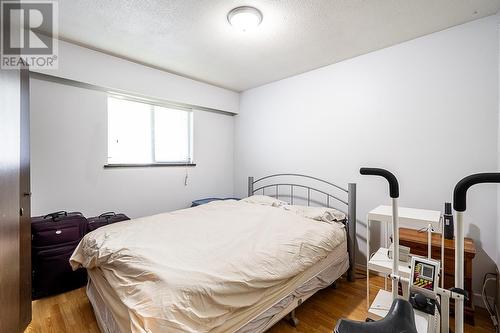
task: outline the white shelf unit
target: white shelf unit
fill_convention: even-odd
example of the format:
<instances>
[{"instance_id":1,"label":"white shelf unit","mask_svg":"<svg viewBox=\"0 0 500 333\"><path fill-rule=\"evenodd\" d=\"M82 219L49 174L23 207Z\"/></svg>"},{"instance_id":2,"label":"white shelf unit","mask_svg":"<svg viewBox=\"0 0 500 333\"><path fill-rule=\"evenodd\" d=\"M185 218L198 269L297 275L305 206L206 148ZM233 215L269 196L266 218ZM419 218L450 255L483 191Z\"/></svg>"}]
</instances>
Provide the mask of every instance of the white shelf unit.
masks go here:
<instances>
[{"instance_id":1,"label":"white shelf unit","mask_svg":"<svg viewBox=\"0 0 500 333\"><path fill-rule=\"evenodd\" d=\"M392 222L392 206L382 205L370 211L367 215L367 263L366 267L367 281L367 309L371 310L369 301L370 297L369 278L370 270L384 275L384 290L387 290L387 277L392 271L392 259L389 259L387 250L389 246L389 239ZM441 212L437 211L402 207L398 207L398 217L400 227L417 228L427 228L430 224L435 231L440 231L441 225ZM370 230L372 222L378 222L383 226L384 235L383 239L385 247L379 248L371 257L370 238ZM401 276L409 277L410 271L409 263L400 262L399 268ZM385 305L388 309L392 301L391 297L390 303Z\"/></svg>"},{"instance_id":2,"label":"white shelf unit","mask_svg":"<svg viewBox=\"0 0 500 333\"><path fill-rule=\"evenodd\" d=\"M429 224L431 224L435 230L440 230L441 224L440 225L441 212L439 211L420 209L403 207L398 208L399 223L400 227L415 228L415 225L420 225L421 227L425 227ZM380 205L368 213L367 219L369 220L382 222L390 225L392 222L392 210L391 206L384 205Z\"/></svg>"},{"instance_id":3,"label":"white shelf unit","mask_svg":"<svg viewBox=\"0 0 500 333\"><path fill-rule=\"evenodd\" d=\"M374 271L381 273L385 275L389 275L392 271L392 260L388 256L388 249L381 246L374 254L368 262L368 269ZM400 261L399 267L400 275L403 277L410 278L410 263L405 263Z\"/></svg>"}]
</instances>

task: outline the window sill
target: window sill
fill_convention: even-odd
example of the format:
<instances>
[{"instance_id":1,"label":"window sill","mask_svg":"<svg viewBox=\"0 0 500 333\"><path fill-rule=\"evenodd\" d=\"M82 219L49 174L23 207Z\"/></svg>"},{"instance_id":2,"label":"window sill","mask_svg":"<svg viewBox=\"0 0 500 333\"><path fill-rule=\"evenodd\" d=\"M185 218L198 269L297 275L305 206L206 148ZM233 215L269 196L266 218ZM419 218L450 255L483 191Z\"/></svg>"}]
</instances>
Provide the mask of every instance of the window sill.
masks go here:
<instances>
[{"instance_id":1,"label":"window sill","mask_svg":"<svg viewBox=\"0 0 500 333\"><path fill-rule=\"evenodd\" d=\"M108 164L104 165L104 168L129 168L148 167L194 167L197 165L194 163L148 163L146 164Z\"/></svg>"}]
</instances>

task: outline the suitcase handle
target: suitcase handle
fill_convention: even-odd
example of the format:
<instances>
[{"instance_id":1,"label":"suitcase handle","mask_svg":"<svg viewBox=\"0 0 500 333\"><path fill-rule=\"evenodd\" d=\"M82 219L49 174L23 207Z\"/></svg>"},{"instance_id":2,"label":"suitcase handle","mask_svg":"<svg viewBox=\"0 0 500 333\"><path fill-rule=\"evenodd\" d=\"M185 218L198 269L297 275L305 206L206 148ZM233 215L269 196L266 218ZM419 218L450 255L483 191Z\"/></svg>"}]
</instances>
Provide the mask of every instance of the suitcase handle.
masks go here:
<instances>
[{"instance_id":1,"label":"suitcase handle","mask_svg":"<svg viewBox=\"0 0 500 333\"><path fill-rule=\"evenodd\" d=\"M116 213L114 212L106 212L101 214L100 213L99 217L104 217L108 218L111 217L116 216Z\"/></svg>"},{"instance_id":2,"label":"suitcase handle","mask_svg":"<svg viewBox=\"0 0 500 333\"><path fill-rule=\"evenodd\" d=\"M80 212L71 212L70 214L75 215L82 216L84 215Z\"/></svg>"},{"instance_id":3,"label":"suitcase handle","mask_svg":"<svg viewBox=\"0 0 500 333\"><path fill-rule=\"evenodd\" d=\"M63 216L67 216L69 214L65 211L59 211L57 212L51 213L44 216L43 219L52 218L52 220L54 220L59 217L65 215Z\"/></svg>"}]
</instances>

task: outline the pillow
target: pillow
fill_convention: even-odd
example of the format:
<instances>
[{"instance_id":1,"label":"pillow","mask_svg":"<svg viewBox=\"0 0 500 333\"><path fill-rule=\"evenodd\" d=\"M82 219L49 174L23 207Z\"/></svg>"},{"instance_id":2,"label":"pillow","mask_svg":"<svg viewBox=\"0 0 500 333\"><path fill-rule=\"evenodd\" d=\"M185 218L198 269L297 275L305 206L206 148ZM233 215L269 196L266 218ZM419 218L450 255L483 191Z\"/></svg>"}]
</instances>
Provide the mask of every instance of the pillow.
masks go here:
<instances>
[{"instance_id":1,"label":"pillow","mask_svg":"<svg viewBox=\"0 0 500 333\"><path fill-rule=\"evenodd\" d=\"M306 206L294 205L287 205L282 207L286 210L294 212L302 217L325 222L329 223L342 221L346 219L346 215L344 213L333 208L321 207Z\"/></svg>"},{"instance_id":2,"label":"pillow","mask_svg":"<svg viewBox=\"0 0 500 333\"><path fill-rule=\"evenodd\" d=\"M268 196L262 195L254 195L240 200L249 203L257 204L275 207L280 207L286 205L288 203Z\"/></svg>"}]
</instances>

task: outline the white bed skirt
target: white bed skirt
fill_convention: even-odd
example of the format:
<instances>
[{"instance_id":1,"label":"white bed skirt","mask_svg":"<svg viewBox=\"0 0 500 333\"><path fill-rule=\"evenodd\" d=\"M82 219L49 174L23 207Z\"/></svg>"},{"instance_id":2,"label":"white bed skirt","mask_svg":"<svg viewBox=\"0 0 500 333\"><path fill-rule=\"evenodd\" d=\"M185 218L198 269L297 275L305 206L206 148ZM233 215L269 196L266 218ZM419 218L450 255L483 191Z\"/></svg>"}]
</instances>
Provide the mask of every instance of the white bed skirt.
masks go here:
<instances>
[{"instance_id":1,"label":"white bed skirt","mask_svg":"<svg viewBox=\"0 0 500 333\"><path fill-rule=\"evenodd\" d=\"M238 328L224 329L224 332L247 333L251 332L256 333L265 331L318 291L330 285L346 272L349 267L348 252L347 254L345 242L332 251L329 256L306 271L304 278L299 286L293 289L285 296L277 300L271 307L247 320L246 323ZM104 298L109 299L109 294L105 298L102 294L105 287L105 281L103 277L98 277L95 272L89 271L90 278L87 287L87 294L94 311L101 332L106 333L129 333L130 329L127 330L129 321L124 310L124 305L116 301L115 304L106 304Z\"/></svg>"}]
</instances>

